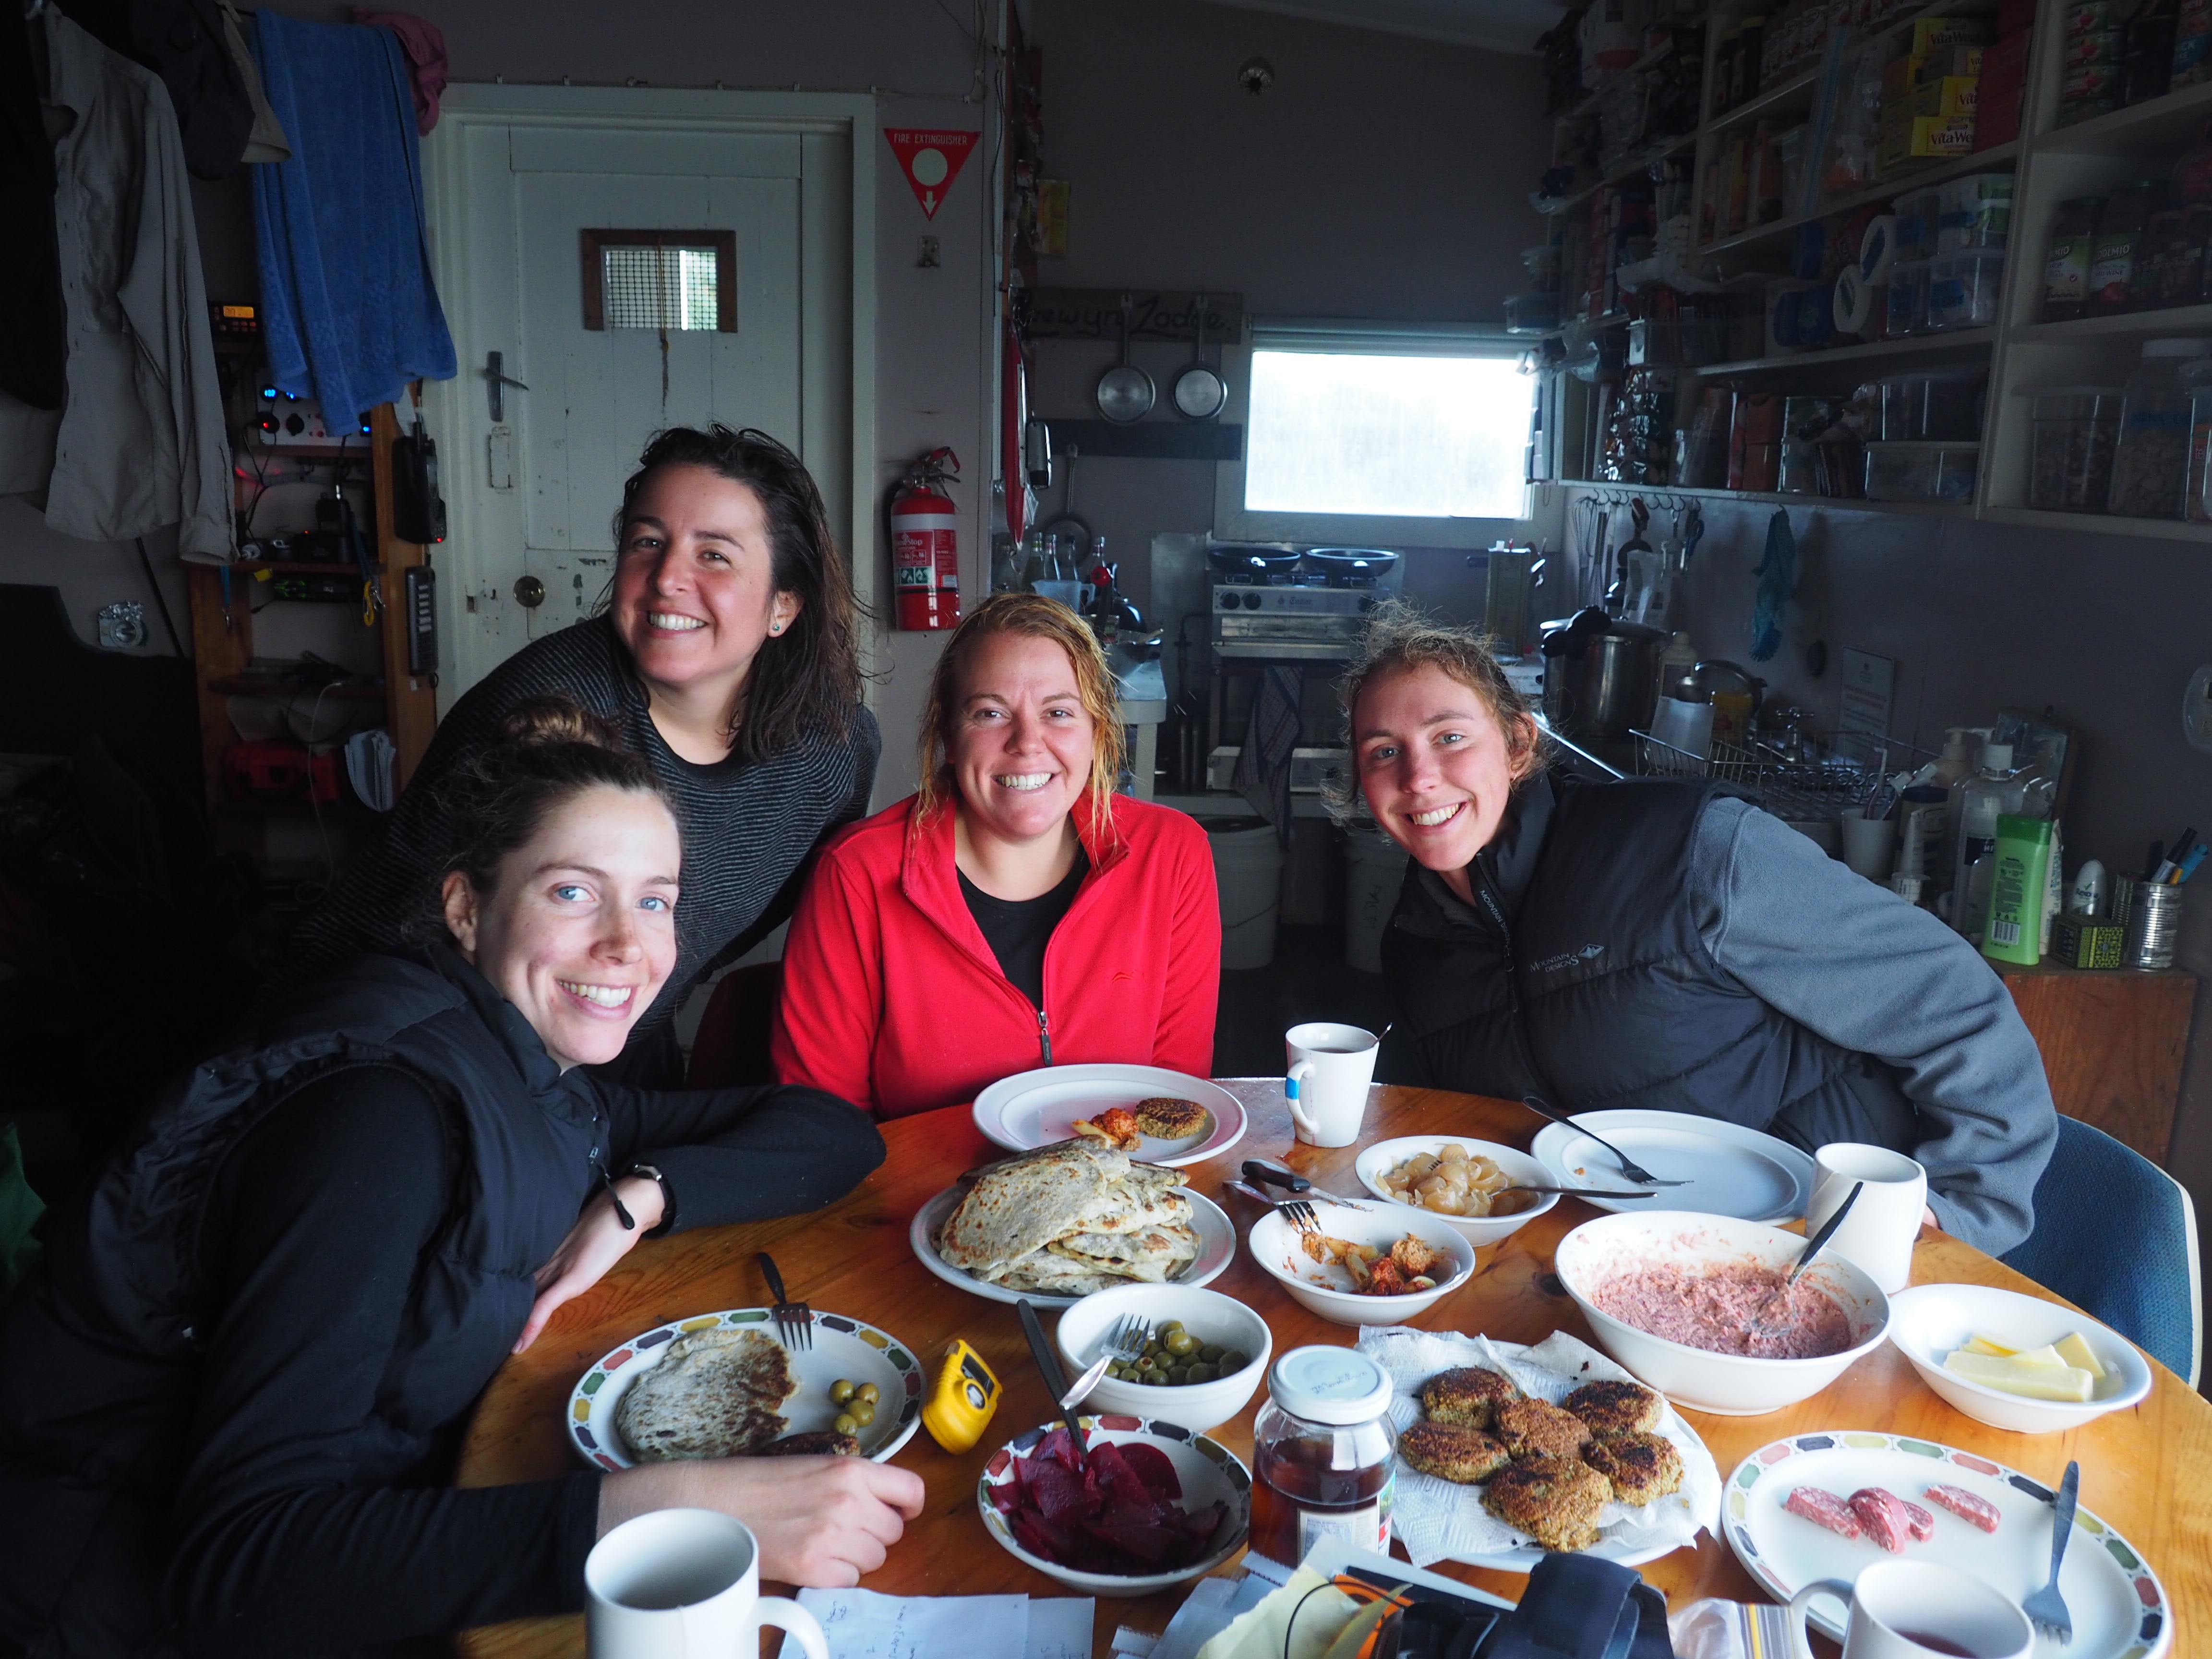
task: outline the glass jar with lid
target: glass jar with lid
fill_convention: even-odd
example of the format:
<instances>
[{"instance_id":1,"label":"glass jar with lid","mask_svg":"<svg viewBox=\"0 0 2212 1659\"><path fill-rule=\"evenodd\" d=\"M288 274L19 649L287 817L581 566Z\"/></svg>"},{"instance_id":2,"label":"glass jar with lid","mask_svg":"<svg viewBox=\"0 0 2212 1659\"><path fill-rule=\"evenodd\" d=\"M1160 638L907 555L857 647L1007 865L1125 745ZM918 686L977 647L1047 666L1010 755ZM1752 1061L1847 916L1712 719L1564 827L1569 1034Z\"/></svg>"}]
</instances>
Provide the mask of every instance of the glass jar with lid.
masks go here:
<instances>
[{"instance_id":1,"label":"glass jar with lid","mask_svg":"<svg viewBox=\"0 0 2212 1659\"><path fill-rule=\"evenodd\" d=\"M1392 1381L1374 1359L1355 1349L1314 1345L1279 1355L1268 1374L1269 1399L1255 1420L1253 1509L1249 1545L1255 1553L1293 1565L1321 1539L1342 1536L1357 1547L1387 1553L1398 1435L1390 1414Z\"/></svg>"},{"instance_id":2,"label":"glass jar with lid","mask_svg":"<svg viewBox=\"0 0 2212 1659\"><path fill-rule=\"evenodd\" d=\"M2150 339L2143 343L2142 362L2126 382L2106 510L2113 515L2179 520L2183 515L2191 422L2191 389L2182 371L2212 350L2212 339Z\"/></svg>"}]
</instances>

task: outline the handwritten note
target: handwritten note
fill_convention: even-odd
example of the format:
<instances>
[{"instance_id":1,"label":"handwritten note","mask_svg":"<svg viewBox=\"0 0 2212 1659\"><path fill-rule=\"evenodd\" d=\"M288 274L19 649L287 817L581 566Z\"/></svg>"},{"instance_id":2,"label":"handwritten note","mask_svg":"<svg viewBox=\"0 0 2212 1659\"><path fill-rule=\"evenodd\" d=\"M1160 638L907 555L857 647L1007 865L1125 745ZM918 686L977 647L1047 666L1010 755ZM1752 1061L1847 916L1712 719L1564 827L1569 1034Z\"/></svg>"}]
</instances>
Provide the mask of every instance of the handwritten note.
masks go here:
<instances>
[{"instance_id":1,"label":"handwritten note","mask_svg":"<svg viewBox=\"0 0 2212 1659\"><path fill-rule=\"evenodd\" d=\"M1090 1659L1094 1602L1089 1598L1031 1598L1020 1595L952 1597L896 1597L860 1589L835 1590L805 1589L797 1598L823 1625L832 1659ZM799 1649L787 1638L782 1652L795 1658Z\"/></svg>"}]
</instances>

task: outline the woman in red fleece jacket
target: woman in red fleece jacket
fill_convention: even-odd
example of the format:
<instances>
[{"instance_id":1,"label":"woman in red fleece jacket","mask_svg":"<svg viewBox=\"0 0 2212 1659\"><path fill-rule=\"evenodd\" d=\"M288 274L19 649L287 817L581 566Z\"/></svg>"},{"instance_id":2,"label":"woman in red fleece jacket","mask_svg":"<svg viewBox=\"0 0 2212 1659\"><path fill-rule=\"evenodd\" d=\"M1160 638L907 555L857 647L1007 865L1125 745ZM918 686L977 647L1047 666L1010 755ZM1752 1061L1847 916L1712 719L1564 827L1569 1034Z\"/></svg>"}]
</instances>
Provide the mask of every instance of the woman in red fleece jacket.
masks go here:
<instances>
[{"instance_id":1,"label":"woman in red fleece jacket","mask_svg":"<svg viewBox=\"0 0 2212 1659\"><path fill-rule=\"evenodd\" d=\"M797 908L785 951L783 987L772 1053L778 1078L823 1089L889 1117L967 1102L992 1081L1046 1064L1109 1060L1154 1064L1202 1076L1211 1072L1221 933L1211 851L1202 830L1185 814L1112 793L1124 750L1111 678L1097 641L1073 611L1035 594L1005 594L989 599L955 629L933 672L921 728L919 793L849 829L829 845Z\"/></svg>"}]
</instances>

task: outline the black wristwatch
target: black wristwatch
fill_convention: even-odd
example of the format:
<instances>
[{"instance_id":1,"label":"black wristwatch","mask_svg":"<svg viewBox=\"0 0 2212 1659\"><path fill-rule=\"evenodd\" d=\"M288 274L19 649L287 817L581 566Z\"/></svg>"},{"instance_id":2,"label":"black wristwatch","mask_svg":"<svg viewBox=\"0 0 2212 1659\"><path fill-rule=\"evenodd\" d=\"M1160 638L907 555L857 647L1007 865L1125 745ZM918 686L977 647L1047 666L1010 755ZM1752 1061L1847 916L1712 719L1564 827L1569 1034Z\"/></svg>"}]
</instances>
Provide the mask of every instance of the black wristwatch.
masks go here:
<instances>
[{"instance_id":1,"label":"black wristwatch","mask_svg":"<svg viewBox=\"0 0 2212 1659\"><path fill-rule=\"evenodd\" d=\"M641 1162L631 1164L623 1170L620 1178L643 1176L652 1179L659 1188L663 1201L663 1215L659 1223L641 1236L647 1238L663 1236L672 1229L676 1217L676 1200L667 1178L658 1167Z\"/></svg>"}]
</instances>

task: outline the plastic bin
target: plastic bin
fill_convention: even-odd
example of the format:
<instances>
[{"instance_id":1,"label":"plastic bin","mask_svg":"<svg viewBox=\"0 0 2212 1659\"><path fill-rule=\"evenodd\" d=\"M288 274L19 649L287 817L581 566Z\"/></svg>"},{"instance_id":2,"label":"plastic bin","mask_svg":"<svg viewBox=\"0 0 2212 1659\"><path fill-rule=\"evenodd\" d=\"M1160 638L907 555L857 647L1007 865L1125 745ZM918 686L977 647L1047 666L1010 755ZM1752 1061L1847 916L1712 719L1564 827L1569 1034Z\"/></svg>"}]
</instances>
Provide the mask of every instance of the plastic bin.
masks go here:
<instances>
[{"instance_id":1,"label":"plastic bin","mask_svg":"<svg viewBox=\"0 0 2212 1659\"><path fill-rule=\"evenodd\" d=\"M1279 913L1279 893L1284 860L1283 850L1273 824L1255 818L1203 819L1213 856L1222 927L1221 967L1227 971L1267 967L1273 960Z\"/></svg>"},{"instance_id":2,"label":"plastic bin","mask_svg":"<svg viewBox=\"0 0 2212 1659\"><path fill-rule=\"evenodd\" d=\"M1881 392L1881 439L1885 441L1917 441L1975 442L1982 436L1982 410L1987 375L1976 370L1888 376L1880 382Z\"/></svg>"},{"instance_id":3,"label":"plastic bin","mask_svg":"<svg viewBox=\"0 0 2212 1659\"><path fill-rule=\"evenodd\" d=\"M1559 327L1560 298L1557 289L1508 295L1504 301L1506 332L1516 334L1544 333Z\"/></svg>"},{"instance_id":4,"label":"plastic bin","mask_svg":"<svg viewBox=\"0 0 2212 1659\"><path fill-rule=\"evenodd\" d=\"M1937 222L1936 252L1949 254L1974 250L2003 250L2008 240L2014 183L2011 173L1989 173L1950 180L1936 189L1941 203Z\"/></svg>"},{"instance_id":5,"label":"plastic bin","mask_svg":"<svg viewBox=\"0 0 2212 1659\"><path fill-rule=\"evenodd\" d=\"M2002 250L1971 252L1937 258L1929 264L1927 326L1933 331L1993 326L1997 319L2005 256Z\"/></svg>"},{"instance_id":6,"label":"plastic bin","mask_svg":"<svg viewBox=\"0 0 2212 1659\"><path fill-rule=\"evenodd\" d=\"M1882 441L1866 445L1865 495L1868 500L1937 502L1964 502L1972 499L1978 471L1980 445L1934 441L1898 442Z\"/></svg>"},{"instance_id":7,"label":"plastic bin","mask_svg":"<svg viewBox=\"0 0 2212 1659\"><path fill-rule=\"evenodd\" d=\"M2033 394L2027 505L2041 510L2102 513L2110 488L2112 453L2118 429L2123 395L2120 387L2084 386L2053 388Z\"/></svg>"},{"instance_id":8,"label":"plastic bin","mask_svg":"<svg viewBox=\"0 0 2212 1659\"><path fill-rule=\"evenodd\" d=\"M1928 327L1928 302L1929 261L1899 259L1891 268L1884 332L1890 338L1924 332Z\"/></svg>"}]
</instances>

